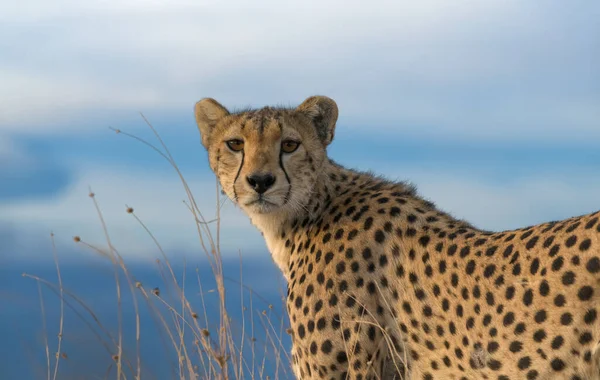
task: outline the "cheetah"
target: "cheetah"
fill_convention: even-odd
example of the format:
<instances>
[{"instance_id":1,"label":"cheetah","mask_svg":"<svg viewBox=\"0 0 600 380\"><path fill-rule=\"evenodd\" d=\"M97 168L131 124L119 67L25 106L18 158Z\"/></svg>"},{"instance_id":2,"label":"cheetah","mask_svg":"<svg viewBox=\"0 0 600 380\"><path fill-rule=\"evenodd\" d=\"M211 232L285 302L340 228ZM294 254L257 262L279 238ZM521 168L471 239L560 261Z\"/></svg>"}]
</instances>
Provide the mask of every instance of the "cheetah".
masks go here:
<instances>
[{"instance_id":1,"label":"cheetah","mask_svg":"<svg viewBox=\"0 0 600 380\"><path fill-rule=\"evenodd\" d=\"M527 380L541 379L600 379L600 212L503 232L484 231L447 213L417 194L416 189L407 183L390 181L371 173L345 168L328 157L326 150L333 139L339 110L334 100L324 96L311 96L296 107L268 107L231 112L212 98L204 98L195 104L195 117L210 165L227 197L244 211L262 234L273 259L287 281L287 309L291 324L293 374L300 379L461 379Z\"/></svg>"}]
</instances>

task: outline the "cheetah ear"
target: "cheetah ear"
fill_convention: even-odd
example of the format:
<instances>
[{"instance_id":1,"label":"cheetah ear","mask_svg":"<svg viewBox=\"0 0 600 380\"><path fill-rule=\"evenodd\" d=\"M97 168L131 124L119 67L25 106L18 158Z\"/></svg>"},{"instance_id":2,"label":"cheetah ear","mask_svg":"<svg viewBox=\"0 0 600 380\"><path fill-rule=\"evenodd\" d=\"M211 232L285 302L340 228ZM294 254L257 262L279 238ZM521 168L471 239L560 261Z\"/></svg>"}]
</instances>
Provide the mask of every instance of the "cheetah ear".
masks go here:
<instances>
[{"instance_id":1,"label":"cheetah ear","mask_svg":"<svg viewBox=\"0 0 600 380\"><path fill-rule=\"evenodd\" d=\"M228 110L212 98L203 98L195 104L195 116L201 136L203 146L208 149L210 138L214 128L221 119L229 115Z\"/></svg>"},{"instance_id":2,"label":"cheetah ear","mask_svg":"<svg viewBox=\"0 0 600 380\"><path fill-rule=\"evenodd\" d=\"M302 104L297 107L296 111L301 113L308 117L314 124L317 134L324 145L325 146L329 145L332 141L334 137L335 126L338 118L338 107L334 100L325 96L311 96L305 100Z\"/></svg>"}]
</instances>

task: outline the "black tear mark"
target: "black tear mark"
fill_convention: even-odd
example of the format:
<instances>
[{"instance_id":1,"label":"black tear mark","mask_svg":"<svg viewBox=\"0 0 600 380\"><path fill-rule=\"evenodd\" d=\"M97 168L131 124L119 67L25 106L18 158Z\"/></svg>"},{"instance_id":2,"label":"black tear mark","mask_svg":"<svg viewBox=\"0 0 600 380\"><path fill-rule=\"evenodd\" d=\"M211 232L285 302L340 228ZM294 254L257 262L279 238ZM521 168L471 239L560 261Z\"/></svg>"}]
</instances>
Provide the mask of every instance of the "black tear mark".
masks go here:
<instances>
[{"instance_id":1,"label":"black tear mark","mask_svg":"<svg viewBox=\"0 0 600 380\"><path fill-rule=\"evenodd\" d=\"M286 180L288 184L288 190L285 196L284 200L284 204L286 204L289 200L290 195L291 191L291 182L287 172L284 167L283 164L283 155L284 153L280 146L279 159L279 164L285 176ZM278 120L278 126L280 130L280 135L282 135L283 131L283 126L280 120Z\"/></svg>"},{"instance_id":2,"label":"black tear mark","mask_svg":"<svg viewBox=\"0 0 600 380\"><path fill-rule=\"evenodd\" d=\"M237 204L238 199L238 195L237 194L235 185L241 172L242 167L243 167L245 155L243 149L241 152L242 157L241 162L239 167L235 178L233 183L233 187L234 199Z\"/></svg>"}]
</instances>

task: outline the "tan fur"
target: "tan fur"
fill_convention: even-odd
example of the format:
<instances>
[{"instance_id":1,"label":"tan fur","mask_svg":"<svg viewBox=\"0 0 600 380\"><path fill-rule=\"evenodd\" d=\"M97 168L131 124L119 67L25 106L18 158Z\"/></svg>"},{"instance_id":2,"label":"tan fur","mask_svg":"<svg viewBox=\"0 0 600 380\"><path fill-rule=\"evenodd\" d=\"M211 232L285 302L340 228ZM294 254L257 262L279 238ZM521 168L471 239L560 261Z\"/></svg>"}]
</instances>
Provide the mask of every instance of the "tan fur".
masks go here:
<instances>
[{"instance_id":1,"label":"tan fur","mask_svg":"<svg viewBox=\"0 0 600 380\"><path fill-rule=\"evenodd\" d=\"M333 140L338 111L334 101L326 97L310 97L296 109L264 109L231 114L213 99L204 99L196 105L196 117L212 170L216 173L226 195L247 213L255 226L262 232L274 260L288 281L288 308L293 334L293 367L296 378L353 379L403 378L408 379L599 379L600 309L600 212L512 231L485 232L450 216L418 196L412 187L339 166L327 157L326 148ZM275 175L276 181L263 195L264 203L255 203L258 196L245 177L258 173ZM287 138L302 142L295 152L283 155L279 147ZM233 152L225 146L227 139L243 139L244 152Z\"/></svg>"}]
</instances>

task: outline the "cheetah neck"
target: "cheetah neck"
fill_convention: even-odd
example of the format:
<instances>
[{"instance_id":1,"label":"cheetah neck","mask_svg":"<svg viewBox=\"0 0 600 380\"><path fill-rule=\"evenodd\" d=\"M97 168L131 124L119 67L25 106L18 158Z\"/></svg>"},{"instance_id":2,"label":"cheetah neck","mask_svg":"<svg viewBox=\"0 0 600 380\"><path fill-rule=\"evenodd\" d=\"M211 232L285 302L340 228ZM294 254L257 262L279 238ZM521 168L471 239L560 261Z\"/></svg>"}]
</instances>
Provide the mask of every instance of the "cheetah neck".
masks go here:
<instances>
[{"instance_id":1,"label":"cheetah neck","mask_svg":"<svg viewBox=\"0 0 600 380\"><path fill-rule=\"evenodd\" d=\"M305 221L313 221L319 218L323 211L335 196L337 191L336 187L331 178L342 170L348 170L341 167L328 159L323 165L322 170L315 183L317 184L313 189L308 203L302 212L285 210L265 215L250 215L250 219L253 225L259 229L265 241L275 263L287 278L290 256L289 249L286 245L287 235Z\"/></svg>"},{"instance_id":2,"label":"cheetah neck","mask_svg":"<svg viewBox=\"0 0 600 380\"><path fill-rule=\"evenodd\" d=\"M435 213L440 225L457 224L469 229L473 228L463 221L458 221L449 215L435 209L434 205L418 197L414 188L406 184L387 181L370 173L361 172L343 167L329 159L323 166L306 208L302 213L285 211L263 215L256 215L250 216L251 221L261 232L274 261L287 279L289 280L288 276L291 256L296 235L303 232L304 228L315 228L324 217L328 209L342 198L367 190L375 192L386 189L401 193L410 200L405 208L410 209L415 208L415 214L419 214L417 210L426 209ZM412 229L419 229L422 221L418 219L411 224Z\"/></svg>"}]
</instances>

